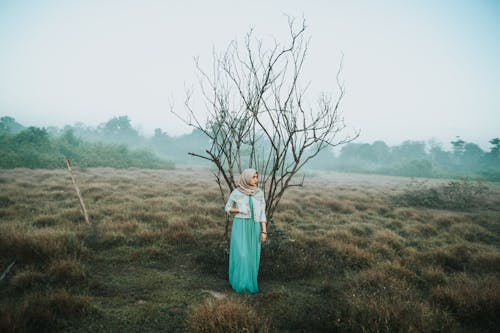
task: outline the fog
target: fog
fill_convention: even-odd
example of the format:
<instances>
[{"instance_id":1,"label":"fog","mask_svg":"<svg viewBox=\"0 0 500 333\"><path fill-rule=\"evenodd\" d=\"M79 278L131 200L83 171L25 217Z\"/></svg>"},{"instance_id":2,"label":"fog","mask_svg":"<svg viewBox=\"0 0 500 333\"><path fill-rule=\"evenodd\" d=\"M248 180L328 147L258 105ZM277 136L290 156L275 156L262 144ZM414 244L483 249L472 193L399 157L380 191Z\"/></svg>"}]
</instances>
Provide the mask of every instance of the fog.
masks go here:
<instances>
[{"instance_id":1,"label":"fog","mask_svg":"<svg viewBox=\"0 0 500 333\"><path fill-rule=\"evenodd\" d=\"M284 13L306 20L311 41L303 77L304 83L311 82L309 94L312 104L321 91L335 91L335 74L343 56L342 77L346 85L346 95L341 106L349 127L361 130L360 143L381 140L393 146L407 140L428 140L432 138L447 145L457 136L488 149L488 140L499 136L500 112L500 42L500 5L495 1L477 1L379 1L368 3L361 1L238 1L104 1L0 1L0 116L9 116L26 126L62 126L81 122L94 127L116 116L127 115L143 135L153 135L154 129L160 128L170 135L181 135L192 131L170 113L170 105L182 110L185 90L198 82L193 59L197 55L209 69L212 50L221 51L235 38L241 40L253 26L256 36L281 40L287 33L287 20Z\"/></svg>"}]
</instances>

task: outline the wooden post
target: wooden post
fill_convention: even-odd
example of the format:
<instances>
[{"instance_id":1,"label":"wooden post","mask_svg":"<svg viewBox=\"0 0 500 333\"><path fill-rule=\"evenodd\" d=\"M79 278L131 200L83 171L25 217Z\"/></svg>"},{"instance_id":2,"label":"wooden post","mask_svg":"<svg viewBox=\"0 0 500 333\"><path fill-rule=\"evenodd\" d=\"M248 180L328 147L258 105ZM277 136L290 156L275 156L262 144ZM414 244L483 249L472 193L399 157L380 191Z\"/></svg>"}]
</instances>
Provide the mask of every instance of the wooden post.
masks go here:
<instances>
[{"instance_id":1,"label":"wooden post","mask_svg":"<svg viewBox=\"0 0 500 333\"><path fill-rule=\"evenodd\" d=\"M67 157L63 157L66 164L70 174L73 184L80 202L81 210L82 213L84 217L86 223L90 225L90 223L86 208L82 198L78 187L71 168L69 159Z\"/></svg>"}]
</instances>

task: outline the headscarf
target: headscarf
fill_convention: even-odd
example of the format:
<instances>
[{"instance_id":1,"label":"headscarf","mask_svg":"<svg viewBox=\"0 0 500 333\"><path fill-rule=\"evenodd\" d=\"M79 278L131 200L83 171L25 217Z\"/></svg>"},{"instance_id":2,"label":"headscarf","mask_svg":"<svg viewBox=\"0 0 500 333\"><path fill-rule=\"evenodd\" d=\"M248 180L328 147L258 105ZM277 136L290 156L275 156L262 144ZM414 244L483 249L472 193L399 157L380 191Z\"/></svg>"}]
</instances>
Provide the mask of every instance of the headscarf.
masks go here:
<instances>
[{"instance_id":1,"label":"headscarf","mask_svg":"<svg viewBox=\"0 0 500 333\"><path fill-rule=\"evenodd\" d=\"M258 189L257 185L253 186L252 187L249 183L250 181L256 173L259 173L254 169L251 168L243 170L243 171L240 175L238 182L238 190L244 194L247 195L252 195L252 196L256 193Z\"/></svg>"}]
</instances>

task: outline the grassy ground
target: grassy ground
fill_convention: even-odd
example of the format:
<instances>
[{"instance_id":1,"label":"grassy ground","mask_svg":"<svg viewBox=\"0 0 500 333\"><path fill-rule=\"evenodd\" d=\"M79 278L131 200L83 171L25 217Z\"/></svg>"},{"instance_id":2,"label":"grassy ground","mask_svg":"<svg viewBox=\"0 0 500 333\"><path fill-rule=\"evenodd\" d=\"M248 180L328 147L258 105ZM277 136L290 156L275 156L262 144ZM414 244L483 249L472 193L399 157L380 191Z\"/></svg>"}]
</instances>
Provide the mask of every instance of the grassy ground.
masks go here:
<instances>
[{"instance_id":1,"label":"grassy ground","mask_svg":"<svg viewBox=\"0 0 500 333\"><path fill-rule=\"evenodd\" d=\"M262 332L459 331L495 331L500 323L500 185L491 183L478 205L467 205L468 210L412 207L407 195L403 205L396 199L408 194L409 178L336 174L315 174L306 178L304 188L294 188L286 194L269 230L270 241L263 247L259 285L262 291L254 296L233 294L227 282L227 248L224 239L223 201L208 170L159 170L95 168L76 170L76 177L93 226L84 225L69 175L64 170L2 170L0 177L0 275L15 261L0 283L0 332L130 332L239 331ZM444 180L432 180L429 187L446 185Z\"/></svg>"}]
</instances>

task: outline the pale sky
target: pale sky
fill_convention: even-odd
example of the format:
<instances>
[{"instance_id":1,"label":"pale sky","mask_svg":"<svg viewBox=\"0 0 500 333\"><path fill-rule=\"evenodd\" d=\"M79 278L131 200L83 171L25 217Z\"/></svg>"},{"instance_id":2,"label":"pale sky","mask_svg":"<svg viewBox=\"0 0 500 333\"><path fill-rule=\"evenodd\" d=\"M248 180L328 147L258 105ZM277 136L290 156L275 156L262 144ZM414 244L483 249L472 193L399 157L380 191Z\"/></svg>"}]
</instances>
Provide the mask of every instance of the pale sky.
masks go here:
<instances>
[{"instance_id":1,"label":"pale sky","mask_svg":"<svg viewBox=\"0 0 500 333\"><path fill-rule=\"evenodd\" d=\"M488 140L500 135L500 0L466 0L363 1L359 0L275 1L192 1L62 0L58 1L0 0L0 116L11 116L24 125L43 126L62 126L79 122L95 127L115 116L128 115L133 125L149 135L158 127L174 136L191 131L169 112L170 100L181 112L185 88L196 84L197 80L193 58L198 55L203 63L210 63L212 49L223 50L232 39L242 39L252 26L257 36L282 40L287 28L286 14L300 18L305 17L311 42L303 79L311 81L310 100L313 104L320 92L336 92L335 75L343 53L343 78L347 87L342 109L349 127L362 130L358 143L383 140L390 144L398 144L407 139L420 140L436 139L446 145L459 134L465 141L478 143L485 149L489 148Z\"/></svg>"}]
</instances>

